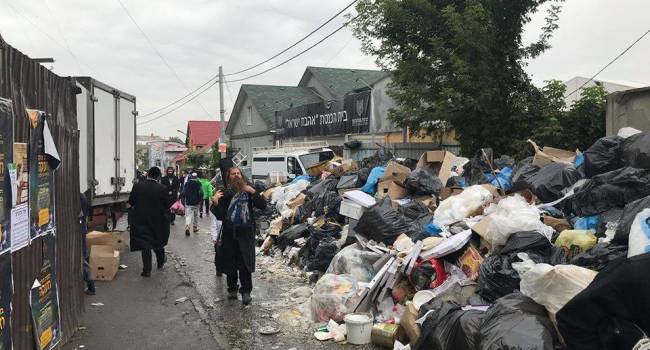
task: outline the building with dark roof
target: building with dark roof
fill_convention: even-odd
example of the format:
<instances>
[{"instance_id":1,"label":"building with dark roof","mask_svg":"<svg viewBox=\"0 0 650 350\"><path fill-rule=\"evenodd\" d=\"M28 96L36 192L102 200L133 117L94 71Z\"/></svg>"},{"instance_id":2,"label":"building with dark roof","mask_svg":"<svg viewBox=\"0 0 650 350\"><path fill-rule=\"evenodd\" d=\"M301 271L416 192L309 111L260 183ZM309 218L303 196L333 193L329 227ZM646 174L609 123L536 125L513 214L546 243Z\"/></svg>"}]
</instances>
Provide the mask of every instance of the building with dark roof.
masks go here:
<instances>
[{"instance_id":1,"label":"building with dark roof","mask_svg":"<svg viewBox=\"0 0 650 350\"><path fill-rule=\"evenodd\" d=\"M226 131L233 149L242 153L249 161L252 157L252 150L256 147L266 147L284 143L292 143L306 141L325 141L332 145L342 145L346 139L346 135L341 133L295 138L287 137L277 114L289 109L318 103L327 104L333 101L342 101L347 96L364 91L370 91L370 123L369 130L364 136L382 138L386 135L393 133L401 138L402 132L387 118L388 110L394 106L394 101L387 95L390 74L384 71L315 67L307 67L297 86L242 85L232 110Z\"/></svg>"}]
</instances>

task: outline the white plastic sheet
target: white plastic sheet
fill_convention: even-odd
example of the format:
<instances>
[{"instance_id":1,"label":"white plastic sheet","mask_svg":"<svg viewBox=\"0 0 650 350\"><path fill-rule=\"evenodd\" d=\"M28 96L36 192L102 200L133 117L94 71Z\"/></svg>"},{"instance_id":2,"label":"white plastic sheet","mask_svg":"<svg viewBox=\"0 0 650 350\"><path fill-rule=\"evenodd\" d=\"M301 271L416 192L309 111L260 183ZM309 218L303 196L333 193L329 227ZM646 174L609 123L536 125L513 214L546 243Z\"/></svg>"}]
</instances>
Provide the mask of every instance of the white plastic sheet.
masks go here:
<instances>
[{"instance_id":1,"label":"white plastic sheet","mask_svg":"<svg viewBox=\"0 0 650 350\"><path fill-rule=\"evenodd\" d=\"M650 222L647 220L650 219L650 208L646 208L636 216L631 227L629 238L629 244L628 257L639 255L650 251Z\"/></svg>"},{"instance_id":2,"label":"white plastic sheet","mask_svg":"<svg viewBox=\"0 0 650 350\"><path fill-rule=\"evenodd\" d=\"M450 197L441 202L434 214L434 222L440 226L447 226L453 223L469 217L474 212L484 205L491 201L493 197L492 193L484 187L479 185L467 187L462 193Z\"/></svg>"},{"instance_id":3,"label":"white plastic sheet","mask_svg":"<svg viewBox=\"0 0 650 350\"><path fill-rule=\"evenodd\" d=\"M502 247L513 233L524 231L535 231L540 233L547 237L550 241L554 232L553 228L542 223L540 219L541 212L538 208L527 203L525 199L518 194L502 199L499 203L490 205L484 212L490 217L491 221L485 236L493 247Z\"/></svg>"}]
</instances>

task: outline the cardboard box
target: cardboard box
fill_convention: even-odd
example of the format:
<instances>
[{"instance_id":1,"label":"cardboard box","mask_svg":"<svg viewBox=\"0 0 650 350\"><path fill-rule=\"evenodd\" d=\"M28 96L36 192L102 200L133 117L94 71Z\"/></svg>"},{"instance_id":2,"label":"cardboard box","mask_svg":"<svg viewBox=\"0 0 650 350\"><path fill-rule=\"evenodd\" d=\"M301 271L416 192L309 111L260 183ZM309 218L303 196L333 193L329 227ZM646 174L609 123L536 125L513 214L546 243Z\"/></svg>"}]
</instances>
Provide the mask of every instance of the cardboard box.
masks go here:
<instances>
[{"instance_id":1,"label":"cardboard box","mask_svg":"<svg viewBox=\"0 0 650 350\"><path fill-rule=\"evenodd\" d=\"M294 209L299 206L305 203L306 194L301 193L293 199L287 202L287 204L286 204L289 209Z\"/></svg>"},{"instance_id":2,"label":"cardboard box","mask_svg":"<svg viewBox=\"0 0 650 350\"><path fill-rule=\"evenodd\" d=\"M404 198L408 196L409 194L406 188L392 180L386 180L378 183L378 189L377 194L378 198L383 198L387 196L391 199L396 200Z\"/></svg>"},{"instance_id":3,"label":"cardboard box","mask_svg":"<svg viewBox=\"0 0 650 350\"><path fill-rule=\"evenodd\" d=\"M327 170L330 161L328 159L327 161L323 161L316 164L312 166L307 169L307 173L309 176L316 177L320 177L323 171Z\"/></svg>"},{"instance_id":4,"label":"cardboard box","mask_svg":"<svg viewBox=\"0 0 650 350\"><path fill-rule=\"evenodd\" d=\"M462 255L458 258L458 262L459 266L468 278L475 281L478 277L481 263L483 262L483 258L475 248L471 246L469 246Z\"/></svg>"},{"instance_id":5,"label":"cardboard box","mask_svg":"<svg viewBox=\"0 0 650 350\"><path fill-rule=\"evenodd\" d=\"M117 250L121 253L128 251L129 243L129 233L125 231L111 231L113 232L109 232L114 235L114 241L116 246L116 250Z\"/></svg>"},{"instance_id":6,"label":"cardboard box","mask_svg":"<svg viewBox=\"0 0 650 350\"><path fill-rule=\"evenodd\" d=\"M446 151L441 150L439 151L428 151L422 154L418 162L417 167L421 168L426 166L432 168L436 174L437 174L443 185L447 183L448 180L451 176L451 171L453 164L454 160L456 157L453 153Z\"/></svg>"},{"instance_id":7,"label":"cardboard box","mask_svg":"<svg viewBox=\"0 0 650 350\"><path fill-rule=\"evenodd\" d=\"M550 163L555 162L567 164L573 164L575 160L576 156L576 152L569 151L550 147L545 147L541 148L533 141L529 139L528 142L533 146L535 153L534 159L532 164L542 167Z\"/></svg>"},{"instance_id":8,"label":"cardboard box","mask_svg":"<svg viewBox=\"0 0 650 350\"><path fill-rule=\"evenodd\" d=\"M410 344L413 345L415 344L421 335L420 326L416 323L418 313L413 304L409 303L406 307L406 310L403 315L400 323L409 339Z\"/></svg>"},{"instance_id":9,"label":"cardboard box","mask_svg":"<svg viewBox=\"0 0 650 350\"><path fill-rule=\"evenodd\" d=\"M86 236L86 241L87 247L90 251L90 247L94 245L103 245L112 246L114 250L124 252L128 246L128 236L127 232L119 231L106 232L96 231L90 231Z\"/></svg>"},{"instance_id":10,"label":"cardboard box","mask_svg":"<svg viewBox=\"0 0 650 350\"><path fill-rule=\"evenodd\" d=\"M340 209L340 214L347 217L358 220L364 214L365 208L358 204L346 199L341 202Z\"/></svg>"},{"instance_id":11,"label":"cardboard box","mask_svg":"<svg viewBox=\"0 0 650 350\"><path fill-rule=\"evenodd\" d=\"M463 188L457 187L445 187L441 189L440 195L440 199L441 201L458 194L463 192Z\"/></svg>"},{"instance_id":12,"label":"cardboard box","mask_svg":"<svg viewBox=\"0 0 650 350\"><path fill-rule=\"evenodd\" d=\"M344 172L353 171L358 171L360 168L359 163L355 160L350 159L346 159L341 162L342 166Z\"/></svg>"},{"instance_id":13,"label":"cardboard box","mask_svg":"<svg viewBox=\"0 0 650 350\"><path fill-rule=\"evenodd\" d=\"M91 245L89 262L92 276L94 280L99 280L108 281L113 280L119 268L120 256L119 251L113 249L113 247L109 245Z\"/></svg>"},{"instance_id":14,"label":"cardboard box","mask_svg":"<svg viewBox=\"0 0 650 350\"><path fill-rule=\"evenodd\" d=\"M381 179L382 181L389 180L395 180L396 182L403 183L407 179L411 172L411 170L407 167L392 161L387 164L387 166L385 169L383 177Z\"/></svg>"},{"instance_id":15,"label":"cardboard box","mask_svg":"<svg viewBox=\"0 0 650 350\"><path fill-rule=\"evenodd\" d=\"M419 202L426 206L433 214L437 208L437 198L430 196L423 196L425 197L421 197L415 198L415 201Z\"/></svg>"},{"instance_id":16,"label":"cardboard box","mask_svg":"<svg viewBox=\"0 0 650 350\"><path fill-rule=\"evenodd\" d=\"M482 238L486 239L488 230L491 223L491 217L487 216L483 218L476 224L470 229L477 234Z\"/></svg>"}]
</instances>

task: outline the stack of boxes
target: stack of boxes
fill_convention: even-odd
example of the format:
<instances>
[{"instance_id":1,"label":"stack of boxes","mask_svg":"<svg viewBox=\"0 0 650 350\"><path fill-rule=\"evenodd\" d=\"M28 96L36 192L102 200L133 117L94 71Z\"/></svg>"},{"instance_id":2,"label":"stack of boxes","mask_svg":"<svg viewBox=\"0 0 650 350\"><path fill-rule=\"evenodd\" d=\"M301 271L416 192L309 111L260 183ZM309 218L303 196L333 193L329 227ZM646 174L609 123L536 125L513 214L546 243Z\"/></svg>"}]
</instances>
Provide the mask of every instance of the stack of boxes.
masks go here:
<instances>
[{"instance_id":1,"label":"stack of boxes","mask_svg":"<svg viewBox=\"0 0 650 350\"><path fill-rule=\"evenodd\" d=\"M119 231L107 232L92 231L86 235L86 243L90 253L90 257L89 262L92 276L94 280L110 281L114 279L119 268L120 262L120 253L125 251L127 247L127 233Z\"/></svg>"}]
</instances>

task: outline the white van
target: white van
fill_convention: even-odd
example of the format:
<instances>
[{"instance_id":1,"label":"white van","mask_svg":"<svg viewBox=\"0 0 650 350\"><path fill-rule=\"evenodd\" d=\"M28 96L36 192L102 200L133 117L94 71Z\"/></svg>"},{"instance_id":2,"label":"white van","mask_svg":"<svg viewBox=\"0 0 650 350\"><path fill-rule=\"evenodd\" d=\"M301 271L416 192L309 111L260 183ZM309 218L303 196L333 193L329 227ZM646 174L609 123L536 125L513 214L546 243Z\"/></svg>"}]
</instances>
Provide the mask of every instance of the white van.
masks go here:
<instances>
[{"instance_id":1,"label":"white van","mask_svg":"<svg viewBox=\"0 0 650 350\"><path fill-rule=\"evenodd\" d=\"M271 172L278 172L286 174L288 179L293 179L298 176L306 174L308 168L320 162L333 159L335 155L334 151L326 147L309 148L308 146L283 146L285 147L274 148L254 149L252 164L252 176L253 180L265 180Z\"/></svg>"}]
</instances>

